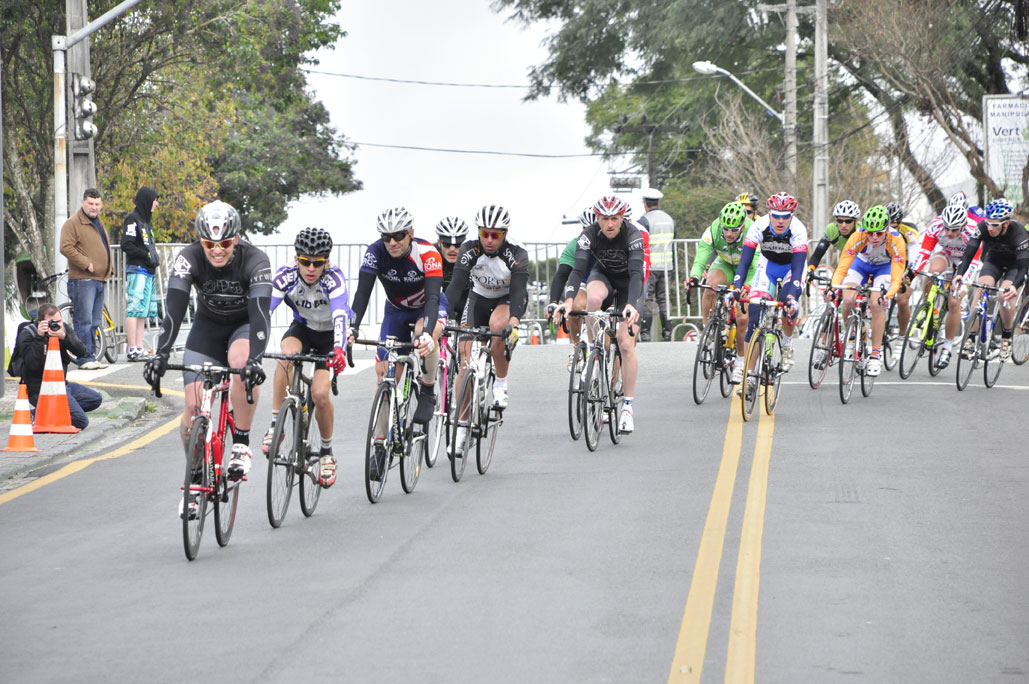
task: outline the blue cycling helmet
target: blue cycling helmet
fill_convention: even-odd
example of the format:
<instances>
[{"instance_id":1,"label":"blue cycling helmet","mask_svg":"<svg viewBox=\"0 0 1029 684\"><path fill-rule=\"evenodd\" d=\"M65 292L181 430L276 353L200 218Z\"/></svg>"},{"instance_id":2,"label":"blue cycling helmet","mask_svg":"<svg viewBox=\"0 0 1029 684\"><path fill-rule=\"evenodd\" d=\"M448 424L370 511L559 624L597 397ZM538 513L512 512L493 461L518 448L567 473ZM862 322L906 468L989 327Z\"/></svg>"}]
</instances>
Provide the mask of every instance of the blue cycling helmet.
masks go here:
<instances>
[{"instance_id":1,"label":"blue cycling helmet","mask_svg":"<svg viewBox=\"0 0 1029 684\"><path fill-rule=\"evenodd\" d=\"M1010 201L1004 198L1000 198L991 202L985 207L984 212L987 219L998 221L1002 221L1009 220L1012 216L1014 207Z\"/></svg>"}]
</instances>

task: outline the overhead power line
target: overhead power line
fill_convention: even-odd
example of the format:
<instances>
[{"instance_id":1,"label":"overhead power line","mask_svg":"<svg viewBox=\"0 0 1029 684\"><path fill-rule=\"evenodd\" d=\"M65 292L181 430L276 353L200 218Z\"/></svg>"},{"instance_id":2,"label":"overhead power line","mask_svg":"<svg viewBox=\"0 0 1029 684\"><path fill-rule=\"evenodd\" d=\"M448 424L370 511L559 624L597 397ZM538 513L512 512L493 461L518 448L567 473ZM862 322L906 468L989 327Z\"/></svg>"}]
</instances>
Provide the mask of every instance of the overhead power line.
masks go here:
<instances>
[{"instance_id":1,"label":"overhead power line","mask_svg":"<svg viewBox=\"0 0 1029 684\"><path fill-rule=\"evenodd\" d=\"M603 153L551 154L509 152L485 150L470 150L446 148L440 148L386 144L352 141L346 141L350 144L359 146L434 152L504 156L539 158L578 158L603 156Z\"/></svg>"}]
</instances>

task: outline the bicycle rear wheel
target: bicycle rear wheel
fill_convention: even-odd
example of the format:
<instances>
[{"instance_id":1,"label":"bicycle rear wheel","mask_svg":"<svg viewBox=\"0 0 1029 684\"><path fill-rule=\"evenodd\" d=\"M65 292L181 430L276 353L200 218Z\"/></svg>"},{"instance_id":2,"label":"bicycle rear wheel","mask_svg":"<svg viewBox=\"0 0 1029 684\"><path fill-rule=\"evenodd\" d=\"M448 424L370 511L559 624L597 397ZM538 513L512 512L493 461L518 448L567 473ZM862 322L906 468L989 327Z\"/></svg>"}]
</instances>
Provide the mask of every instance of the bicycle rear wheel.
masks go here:
<instances>
[{"instance_id":1,"label":"bicycle rear wheel","mask_svg":"<svg viewBox=\"0 0 1029 684\"><path fill-rule=\"evenodd\" d=\"M707 396L716 373L716 363L718 352L718 343L720 331L715 329L715 324L720 322L713 316L705 326L700 337L695 354L692 383L693 398L697 405L701 405Z\"/></svg>"},{"instance_id":2,"label":"bicycle rear wheel","mask_svg":"<svg viewBox=\"0 0 1029 684\"><path fill-rule=\"evenodd\" d=\"M424 441L429 438L427 434L420 434L416 445L413 418L418 401L418 393L412 386L412 392L408 399L401 408L402 427L401 431L403 442L400 458L401 485L404 492L408 494L414 491L420 474L423 445Z\"/></svg>"},{"instance_id":3,"label":"bicycle rear wheel","mask_svg":"<svg viewBox=\"0 0 1029 684\"><path fill-rule=\"evenodd\" d=\"M451 446L451 471L452 479L456 483L461 480L466 466L470 444L473 438L470 426L475 416L475 402L479 399L475 396L475 375L469 370L465 374L456 393L454 408L450 442ZM458 444L458 431L463 426L466 430L465 438L460 450L456 448Z\"/></svg>"},{"instance_id":4,"label":"bicycle rear wheel","mask_svg":"<svg viewBox=\"0 0 1029 684\"><path fill-rule=\"evenodd\" d=\"M931 325L932 303L927 298L923 298L912 316L902 344L899 368L900 379L906 379L910 376L926 348L926 336Z\"/></svg>"},{"instance_id":5,"label":"bicycle rear wheel","mask_svg":"<svg viewBox=\"0 0 1029 684\"><path fill-rule=\"evenodd\" d=\"M268 471L266 483L266 506L269 523L274 528L278 528L284 520L290 501L295 480L295 461L297 426L297 412L296 399L286 396L280 409L268 455Z\"/></svg>"},{"instance_id":6,"label":"bicycle rear wheel","mask_svg":"<svg viewBox=\"0 0 1029 684\"><path fill-rule=\"evenodd\" d=\"M956 378L957 390L962 391L966 388L973 373L978 364L980 349L978 325L970 324L970 329L962 339L962 344L957 351Z\"/></svg>"},{"instance_id":7,"label":"bicycle rear wheel","mask_svg":"<svg viewBox=\"0 0 1029 684\"><path fill-rule=\"evenodd\" d=\"M781 386L782 370L782 340L778 335L766 334L765 342L766 346L764 357L765 357L763 370L764 380L764 401L765 411L768 416L773 414L778 401Z\"/></svg>"},{"instance_id":8,"label":"bicycle rear wheel","mask_svg":"<svg viewBox=\"0 0 1029 684\"><path fill-rule=\"evenodd\" d=\"M860 342L857 318L852 317L848 322L844 331L843 346L839 367L839 394L843 404L848 403L853 389L853 382L860 356Z\"/></svg>"},{"instance_id":9,"label":"bicycle rear wheel","mask_svg":"<svg viewBox=\"0 0 1029 684\"><path fill-rule=\"evenodd\" d=\"M611 381L609 387L609 393L610 411L608 423L610 437L613 444L619 444L621 440L621 435L619 428L621 403L624 396L622 388L622 359L620 349L616 341L612 346L611 356L612 362ZM716 372L712 365L712 374Z\"/></svg>"},{"instance_id":10,"label":"bicycle rear wheel","mask_svg":"<svg viewBox=\"0 0 1029 684\"><path fill-rule=\"evenodd\" d=\"M733 389L732 376L733 368L737 355L734 341L738 332L734 321L728 328L729 333L726 338L727 342L730 346L719 344L720 386L720 391L724 399L731 396Z\"/></svg>"},{"instance_id":11,"label":"bicycle rear wheel","mask_svg":"<svg viewBox=\"0 0 1029 684\"><path fill-rule=\"evenodd\" d=\"M1022 365L1029 360L1029 297L1027 297L1020 307L1014 320L1014 324L1012 344L1012 360L1015 365Z\"/></svg>"},{"instance_id":12,"label":"bicycle rear wheel","mask_svg":"<svg viewBox=\"0 0 1029 684\"><path fill-rule=\"evenodd\" d=\"M320 433L314 413L314 403L309 399L306 421L308 427L306 436L302 434L300 442L297 446L297 462L303 466L298 474L301 511L305 517L311 517L316 509L322 489L320 482L321 470L320 447Z\"/></svg>"},{"instance_id":13,"label":"bicycle rear wheel","mask_svg":"<svg viewBox=\"0 0 1029 684\"><path fill-rule=\"evenodd\" d=\"M583 428L583 396L582 387L584 379L584 374L588 353L588 348L585 342L581 342L575 346L573 351L572 366L569 373L568 408L569 431L573 440L577 440L581 437Z\"/></svg>"},{"instance_id":14,"label":"bicycle rear wheel","mask_svg":"<svg viewBox=\"0 0 1029 684\"><path fill-rule=\"evenodd\" d=\"M891 336L890 333L893 317L897 306L897 298L893 297L890 301L890 305L886 313L885 320L885 325L882 342L882 360L883 368L888 371L892 371L896 366L899 360L899 355L894 349L894 344L899 335Z\"/></svg>"},{"instance_id":15,"label":"bicycle rear wheel","mask_svg":"<svg viewBox=\"0 0 1029 684\"><path fill-rule=\"evenodd\" d=\"M983 360L984 382L985 386L989 388L995 385L999 377L1003 363L1000 357L1000 351L1001 341L998 333L991 332L984 346ZM998 331L1001 323L999 315L996 315L991 331Z\"/></svg>"},{"instance_id":16,"label":"bicycle rear wheel","mask_svg":"<svg viewBox=\"0 0 1029 684\"><path fill-rule=\"evenodd\" d=\"M423 440L424 448L424 460L426 467L431 468L435 465L439 449L446 444L446 430L447 390L445 376L445 362L441 359L438 363L435 382L436 400L432 419L425 429L427 438Z\"/></svg>"},{"instance_id":17,"label":"bicycle rear wheel","mask_svg":"<svg viewBox=\"0 0 1029 684\"><path fill-rule=\"evenodd\" d=\"M867 374L867 366L868 362L871 357L871 344L870 340L871 336L869 322L862 320L859 332L860 338L865 341L861 348L861 362L858 368L861 380L861 388L862 396L866 398L870 396L875 382L875 376Z\"/></svg>"},{"instance_id":18,"label":"bicycle rear wheel","mask_svg":"<svg viewBox=\"0 0 1029 684\"><path fill-rule=\"evenodd\" d=\"M590 356L586 371L583 396L584 406L584 429L586 445L589 451L595 451L599 441L599 434L603 417L605 400L602 390L603 378L599 351L594 351Z\"/></svg>"},{"instance_id":19,"label":"bicycle rear wheel","mask_svg":"<svg viewBox=\"0 0 1029 684\"><path fill-rule=\"evenodd\" d=\"M750 341L747 346L746 365L746 371L744 375L744 381L741 388L741 406L743 421L749 421L753 415L757 401L757 397L760 392L763 368L764 346L764 330L756 329L753 333Z\"/></svg>"},{"instance_id":20,"label":"bicycle rear wheel","mask_svg":"<svg viewBox=\"0 0 1029 684\"><path fill-rule=\"evenodd\" d=\"M813 389L818 389L826 377L835 349L836 340L834 336L836 312L832 306L827 305L817 322L812 337L812 345L809 360L808 372L809 386Z\"/></svg>"},{"instance_id":21,"label":"bicycle rear wheel","mask_svg":"<svg viewBox=\"0 0 1029 684\"><path fill-rule=\"evenodd\" d=\"M365 461L365 482L367 499L373 504L378 502L385 487L389 466L389 456L395 436L391 434L390 427L392 406L391 405L393 386L387 382L381 382L378 387L371 410L366 438Z\"/></svg>"},{"instance_id":22,"label":"bicycle rear wheel","mask_svg":"<svg viewBox=\"0 0 1029 684\"><path fill-rule=\"evenodd\" d=\"M185 555L190 562L197 557L207 510L208 497L205 492L211 487L211 468L205 456L206 448L206 435L208 419L198 416L194 420L187 449L186 470L183 492L183 512L181 516ZM196 467L202 473L199 483L193 483L193 472ZM190 516L190 505L196 502L196 515Z\"/></svg>"}]
</instances>

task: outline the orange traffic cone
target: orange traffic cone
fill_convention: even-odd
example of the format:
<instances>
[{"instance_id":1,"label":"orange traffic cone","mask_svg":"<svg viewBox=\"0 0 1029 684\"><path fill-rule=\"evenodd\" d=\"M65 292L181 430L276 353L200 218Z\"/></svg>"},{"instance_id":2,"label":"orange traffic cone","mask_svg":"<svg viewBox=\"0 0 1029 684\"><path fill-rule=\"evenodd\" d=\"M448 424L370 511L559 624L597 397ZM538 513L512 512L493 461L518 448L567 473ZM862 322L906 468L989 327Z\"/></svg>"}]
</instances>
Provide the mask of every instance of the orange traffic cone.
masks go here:
<instances>
[{"instance_id":1,"label":"orange traffic cone","mask_svg":"<svg viewBox=\"0 0 1029 684\"><path fill-rule=\"evenodd\" d=\"M24 383L20 383L16 400L14 414L10 432L8 446L2 451L35 452L40 451L34 445L34 441L31 414L31 407L27 393L27 388Z\"/></svg>"},{"instance_id":2,"label":"orange traffic cone","mask_svg":"<svg viewBox=\"0 0 1029 684\"><path fill-rule=\"evenodd\" d=\"M557 328L556 340L554 341L558 344L570 344L570 340L568 332L566 332L563 326L559 325Z\"/></svg>"},{"instance_id":3,"label":"orange traffic cone","mask_svg":"<svg viewBox=\"0 0 1029 684\"><path fill-rule=\"evenodd\" d=\"M35 420L33 427L35 433L76 433L81 430L72 425L59 343L57 337L50 337L37 405Z\"/></svg>"},{"instance_id":4,"label":"orange traffic cone","mask_svg":"<svg viewBox=\"0 0 1029 684\"><path fill-rule=\"evenodd\" d=\"M536 326L532 326L532 330L530 342L531 345L539 345L540 343L538 328Z\"/></svg>"}]
</instances>

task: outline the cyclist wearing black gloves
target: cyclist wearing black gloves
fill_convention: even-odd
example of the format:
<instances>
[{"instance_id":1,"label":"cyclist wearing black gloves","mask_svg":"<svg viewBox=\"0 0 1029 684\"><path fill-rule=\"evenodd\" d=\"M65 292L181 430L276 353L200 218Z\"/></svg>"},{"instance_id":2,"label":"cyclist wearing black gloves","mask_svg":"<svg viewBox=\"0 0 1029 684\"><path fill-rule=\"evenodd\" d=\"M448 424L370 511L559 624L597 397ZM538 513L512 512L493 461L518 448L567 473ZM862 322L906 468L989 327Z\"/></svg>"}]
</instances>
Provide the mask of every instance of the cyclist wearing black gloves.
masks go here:
<instances>
[{"instance_id":1,"label":"cyclist wearing black gloves","mask_svg":"<svg viewBox=\"0 0 1029 684\"><path fill-rule=\"evenodd\" d=\"M246 387L260 385L266 378L260 359L265 350L269 333L269 309L272 291L270 261L260 249L239 240L241 221L237 210L224 202L216 201L203 206L195 221L198 241L182 249L176 257L168 280L162 331L156 354L144 367L144 377L151 386L164 374L172 348L188 305L191 287L196 289L196 315L186 342L182 363L189 365L206 363L246 369L245 378L233 377L230 393L234 414L232 454L228 464L228 475L237 480L248 473L251 463L249 434L257 404L258 392L254 388L252 405L246 401ZM183 374L185 402L180 431L185 449L202 389L202 382L195 373L186 370Z\"/></svg>"}]
</instances>

